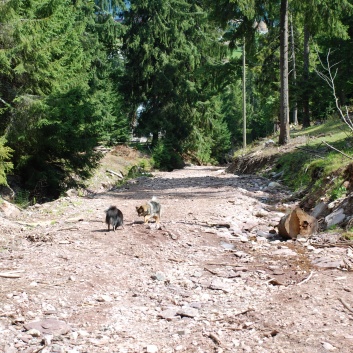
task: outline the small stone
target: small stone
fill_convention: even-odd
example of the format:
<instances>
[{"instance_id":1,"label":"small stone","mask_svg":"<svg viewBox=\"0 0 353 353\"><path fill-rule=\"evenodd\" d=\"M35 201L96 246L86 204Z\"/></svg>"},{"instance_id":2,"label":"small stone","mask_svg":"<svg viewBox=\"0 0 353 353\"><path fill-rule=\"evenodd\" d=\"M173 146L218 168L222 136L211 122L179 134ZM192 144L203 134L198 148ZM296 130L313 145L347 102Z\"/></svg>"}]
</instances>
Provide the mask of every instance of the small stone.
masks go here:
<instances>
[{"instance_id":1,"label":"small stone","mask_svg":"<svg viewBox=\"0 0 353 353\"><path fill-rule=\"evenodd\" d=\"M177 311L177 314L183 317L188 317L193 318L199 315L199 311L197 309L189 307L184 307Z\"/></svg>"},{"instance_id":2,"label":"small stone","mask_svg":"<svg viewBox=\"0 0 353 353\"><path fill-rule=\"evenodd\" d=\"M50 319L44 319L40 321L33 322L25 324L24 327L27 330L35 329L40 331L42 333L51 334L62 335L66 334L71 331L71 328L63 321L58 320L49 318Z\"/></svg>"},{"instance_id":3,"label":"small stone","mask_svg":"<svg viewBox=\"0 0 353 353\"><path fill-rule=\"evenodd\" d=\"M31 329L27 331L27 334L32 336L33 337L37 337L41 336L41 332L39 330L35 329Z\"/></svg>"},{"instance_id":4,"label":"small stone","mask_svg":"<svg viewBox=\"0 0 353 353\"><path fill-rule=\"evenodd\" d=\"M165 281L166 278L164 273L160 271L158 271L158 272L150 277L154 280L162 281Z\"/></svg>"},{"instance_id":5,"label":"small stone","mask_svg":"<svg viewBox=\"0 0 353 353\"><path fill-rule=\"evenodd\" d=\"M154 345L147 345L145 349L146 349L146 353L157 353L158 351L158 347Z\"/></svg>"},{"instance_id":6,"label":"small stone","mask_svg":"<svg viewBox=\"0 0 353 353\"><path fill-rule=\"evenodd\" d=\"M91 335L86 331L84 330L80 330L78 331L77 331L79 335L79 336L83 337L87 337Z\"/></svg>"},{"instance_id":7,"label":"small stone","mask_svg":"<svg viewBox=\"0 0 353 353\"><path fill-rule=\"evenodd\" d=\"M325 350L332 351L336 350L337 348L330 344L331 343L326 342L322 342L322 345Z\"/></svg>"},{"instance_id":8,"label":"small stone","mask_svg":"<svg viewBox=\"0 0 353 353\"><path fill-rule=\"evenodd\" d=\"M76 331L72 332L71 332L69 336L71 340L76 341L78 337L78 332L74 332Z\"/></svg>"},{"instance_id":9,"label":"small stone","mask_svg":"<svg viewBox=\"0 0 353 353\"><path fill-rule=\"evenodd\" d=\"M95 299L99 302L111 302L113 299L108 295L101 295Z\"/></svg>"},{"instance_id":10,"label":"small stone","mask_svg":"<svg viewBox=\"0 0 353 353\"><path fill-rule=\"evenodd\" d=\"M158 314L158 317L165 319L169 321L175 318L177 318L176 317L178 310L176 309L166 309L168 310L164 310Z\"/></svg>"}]
</instances>

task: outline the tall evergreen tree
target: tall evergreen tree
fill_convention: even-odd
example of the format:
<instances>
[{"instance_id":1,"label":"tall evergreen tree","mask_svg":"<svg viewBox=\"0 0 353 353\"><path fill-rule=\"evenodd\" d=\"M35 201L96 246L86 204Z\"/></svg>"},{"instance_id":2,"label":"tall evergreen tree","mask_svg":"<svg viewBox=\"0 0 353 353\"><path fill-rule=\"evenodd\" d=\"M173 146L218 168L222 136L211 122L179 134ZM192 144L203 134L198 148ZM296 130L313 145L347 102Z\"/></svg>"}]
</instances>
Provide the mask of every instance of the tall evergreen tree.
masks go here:
<instances>
[{"instance_id":1,"label":"tall evergreen tree","mask_svg":"<svg viewBox=\"0 0 353 353\"><path fill-rule=\"evenodd\" d=\"M281 84L280 115L280 127L279 144L284 145L288 143L290 138L289 133L289 97L288 74L289 74L288 61L288 0L281 0L281 8L280 15L281 13L280 26L280 80Z\"/></svg>"},{"instance_id":2,"label":"tall evergreen tree","mask_svg":"<svg viewBox=\"0 0 353 353\"><path fill-rule=\"evenodd\" d=\"M188 154L203 162L211 157L213 140L209 138L222 123L219 114L219 106L214 96L218 95L215 89L216 68L222 57L222 47L218 40L219 35L207 22L206 14L196 1L156 0L139 0L133 2L130 9L125 16L125 22L127 29L124 39L123 52L126 62L125 79L122 90L131 106L131 116L134 121L137 108L141 108L136 123L140 133L153 136L153 146L157 145L158 137L167 142L167 155L175 155L175 162L170 161L170 168L179 167L177 155Z\"/></svg>"},{"instance_id":3,"label":"tall evergreen tree","mask_svg":"<svg viewBox=\"0 0 353 353\"><path fill-rule=\"evenodd\" d=\"M329 37L343 38L347 36L346 29L342 22L343 16L348 13L352 14L352 5L349 0L323 0L319 1L313 0L304 1L298 0L293 0L291 3L292 10L295 16L298 20L302 19L304 36L303 47L303 60L304 64L300 86L302 87L301 98L303 110L303 127L310 127L310 104L315 88L312 84L312 77L310 74L310 39L322 35Z\"/></svg>"},{"instance_id":4,"label":"tall evergreen tree","mask_svg":"<svg viewBox=\"0 0 353 353\"><path fill-rule=\"evenodd\" d=\"M106 129L111 129L117 111L114 104L118 95L110 79L110 68L117 62L109 61L107 51L98 29L103 25L97 26L94 3L68 0L46 1L34 0L30 2L10 0L0 9L4 15L4 31L0 32L1 57L0 62L0 96L7 105L0 111L2 123L1 127L14 151L14 161L16 172L24 175L27 189L34 190L39 183L48 187L43 192L55 197L65 188L76 184L82 178L86 178L99 159L99 154L93 149L106 134Z\"/></svg>"}]
</instances>

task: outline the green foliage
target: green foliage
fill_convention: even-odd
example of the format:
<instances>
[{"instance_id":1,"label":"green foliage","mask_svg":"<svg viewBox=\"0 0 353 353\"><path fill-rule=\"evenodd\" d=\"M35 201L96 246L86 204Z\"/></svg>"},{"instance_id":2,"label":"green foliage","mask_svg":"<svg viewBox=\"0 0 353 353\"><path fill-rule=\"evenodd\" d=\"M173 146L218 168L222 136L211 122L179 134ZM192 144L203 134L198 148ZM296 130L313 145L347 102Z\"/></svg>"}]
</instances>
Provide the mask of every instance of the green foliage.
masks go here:
<instances>
[{"instance_id":1,"label":"green foliage","mask_svg":"<svg viewBox=\"0 0 353 353\"><path fill-rule=\"evenodd\" d=\"M161 2L156 0L141 0L133 2L125 17L126 31L124 38L123 51L126 58L125 75L120 89L130 106L130 115L135 126L135 133L146 136L153 135L154 159L158 168L173 169L181 165L180 160L182 155L195 156L204 162L208 162L213 158L218 158L224 146L229 145L229 134L226 130L226 124L222 126L218 98L220 94L220 84L225 79L230 82L234 67L220 61L226 54L226 49L219 41L219 32L208 22L205 10L194 2L170 0ZM228 138L228 142L224 143L219 135L224 133L224 139ZM163 141L157 146L158 136L163 136ZM142 108L136 117L136 107ZM216 141L214 145L211 136L212 132ZM230 74L226 78L225 71Z\"/></svg>"},{"instance_id":2,"label":"green foliage","mask_svg":"<svg viewBox=\"0 0 353 353\"><path fill-rule=\"evenodd\" d=\"M15 172L23 177L24 187L34 193L39 181L46 185L47 193L50 197L57 197L63 189L80 184L81 180L87 178L99 160L99 154L93 149L100 143L126 142L129 135L128 122L125 114L121 108L121 99L116 87L121 70L121 59L118 51L117 38L121 25L113 21L111 15L99 16L95 14L96 8L92 2L73 2L68 0L46 1L35 0L30 2L24 1L10 0L4 5L0 5L0 13L4 14L5 24L1 23L0 40L0 86L0 102L5 106L0 108L0 133L5 133L10 147L14 150L13 157Z\"/></svg>"},{"instance_id":3,"label":"green foliage","mask_svg":"<svg viewBox=\"0 0 353 353\"><path fill-rule=\"evenodd\" d=\"M117 183L117 186L121 186L126 184L130 179L135 179L142 176L147 177L151 177L152 175L150 172L151 166L149 161L144 159L143 159L136 165L134 165L128 168L127 172L124 178Z\"/></svg>"},{"instance_id":4,"label":"green foliage","mask_svg":"<svg viewBox=\"0 0 353 353\"><path fill-rule=\"evenodd\" d=\"M7 183L6 174L10 172L13 168L13 164L9 161L11 157L13 150L5 145L6 143L4 136L1 136L0 139L0 185L7 185Z\"/></svg>"},{"instance_id":5,"label":"green foliage","mask_svg":"<svg viewBox=\"0 0 353 353\"><path fill-rule=\"evenodd\" d=\"M353 229L352 227L350 228L346 231L342 233L342 238L349 241L353 241Z\"/></svg>"},{"instance_id":6,"label":"green foliage","mask_svg":"<svg viewBox=\"0 0 353 353\"><path fill-rule=\"evenodd\" d=\"M151 173L149 172L150 168L150 165L148 161L144 160L141 161L137 164L139 165L135 165L129 168L126 177L128 179L133 179L142 176L151 176Z\"/></svg>"},{"instance_id":7,"label":"green foliage","mask_svg":"<svg viewBox=\"0 0 353 353\"><path fill-rule=\"evenodd\" d=\"M174 149L173 143L165 139L161 139L154 148L152 154L153 166L157 169L171 171L174 169L178 169L182 168L184 164L179 152Z\"/></svg>"},{"instance_id":8,"label":"green foliage","mask_svg":"<svg viewBox=\"0 0 353 353\"><path fill-rule=\"evenodd\" d=\"M31 202L30 199L30 192L27 190L18 190L15 195L14 201L16 205L17 205L22 208L25 208L32 204L36 203L35 202Z\"/></svg>"},{"instance_id":9,"label":"green foliage","mask_svg":"<svg viewBox=\"0 0 353 353\"><path fill-rule=\"evenodd\" d=\"M334 201L342 197L347 194L347 189L344 187L343 182L342 180L336 180L330 192L330 200Z\"/></svg>"}]
</instances>

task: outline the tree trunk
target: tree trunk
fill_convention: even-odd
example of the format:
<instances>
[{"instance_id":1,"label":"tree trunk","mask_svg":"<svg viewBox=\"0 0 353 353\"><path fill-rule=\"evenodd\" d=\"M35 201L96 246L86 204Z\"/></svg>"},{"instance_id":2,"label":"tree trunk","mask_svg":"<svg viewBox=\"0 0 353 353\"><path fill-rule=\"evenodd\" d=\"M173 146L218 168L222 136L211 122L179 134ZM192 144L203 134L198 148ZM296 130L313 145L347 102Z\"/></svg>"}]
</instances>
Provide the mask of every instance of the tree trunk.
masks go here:
<instances>
[{"instance_id":1,"label":"tree trunk","mask_svg":"<svg viewBox=\"0 0 353 353\"><path fill-rule=\"evenodd\" d=\"M246 114L246 61L245 57L246 53L245 42L245 36L243 40L244 41L243 46L243 83L242 81L243 87L243 133L243 148L245 152L245 150L247 145L246 138L246 129L247 125Z\"/></svg>"},{"instance_id":2,"label":"tree trunk","mask_svg":"<svg viewBox=\"0 0 353 353\"><path fill-rule=\"evenodd\" d=\"M294 32L292 16L291 17L290 27L291 29L291 53L292 59L293 85L295 94L294 97L293 104L292 119L294 126L298 125L298 113L297 92L297 79L296 66L295 45Z\"/></svg>"},{"instance_id":3,"label":"tree trunk","mask_svg":"<svg viewBox=\"0 0 353 353\"><path fill-rule=\"evenodd\" d=\"M158 132L154 132L153 131L152 136L151 146L154 147L157 145L159 139Z\"/></svg>"},{"instance_id":4,"label":"tree trunk","mask_svg":"<svg viewBox=\"0 0 353 353\"><path fill-rule=\"evenodd\" d=\"M281 21L280 26L281 30L280 35L280 81L281 85L280 98L280 127L279 144L282 145L288 144L290 139L289 132L289 100L288 77L288 0L281 0Z\"/></svg>"},{"instance_id":5,"label":"tree trunk","mask_svg":"<svg viewBox=\"0 0 353 353\"><path fill-rule=\"evenodd\" d=\"M303 79L304 87L302 100L303 102L303 110L304 114L303 119L303 127L309 127L310 125L310 112L309 108L310 94L308 86L309 86L309 59L310 49L309 45L310 33L307 25L305 23L304 28L304 60L303 75Z\"/></svg>"},{"instance_id":6,"label":"tree trunk","mask_svg":"<svg viewBox=\"0 0 353 353\"><path fill-rule=\"evenodd\" d=\"M312 235L316 233L318 229L318 222L315 217L308 214L301 209L297 208L290 213L282 217L277 227L278 229L278 234L282 236L287 238L296 239L298 236L307 238Z\"/></svg>"}]
</instances>

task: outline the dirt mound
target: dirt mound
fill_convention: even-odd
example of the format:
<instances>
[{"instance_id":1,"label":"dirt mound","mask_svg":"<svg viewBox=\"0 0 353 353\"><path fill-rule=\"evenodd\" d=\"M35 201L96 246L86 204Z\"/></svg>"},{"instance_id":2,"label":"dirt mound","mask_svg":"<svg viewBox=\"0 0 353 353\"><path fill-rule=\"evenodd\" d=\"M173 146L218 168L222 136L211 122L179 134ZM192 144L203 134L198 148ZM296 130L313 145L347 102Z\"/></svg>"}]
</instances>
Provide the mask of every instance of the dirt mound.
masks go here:
<instances>
[{"instance_id":1,"label":"dirt mound","mask_svg":"<svg viewBox=\"0 0 353 353\"><path fill-rule=\"evenodd\" d=\"M278 157L278 154L264 155L260 152L257 152L242 156L237 156L227 168L227 172L237 174L255 174L259 173L265 169L271 168L274 164Z\"/></svg>"}]
</instances>

